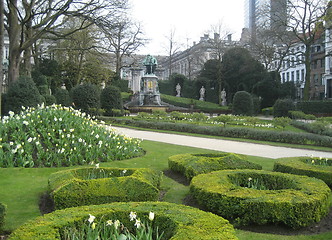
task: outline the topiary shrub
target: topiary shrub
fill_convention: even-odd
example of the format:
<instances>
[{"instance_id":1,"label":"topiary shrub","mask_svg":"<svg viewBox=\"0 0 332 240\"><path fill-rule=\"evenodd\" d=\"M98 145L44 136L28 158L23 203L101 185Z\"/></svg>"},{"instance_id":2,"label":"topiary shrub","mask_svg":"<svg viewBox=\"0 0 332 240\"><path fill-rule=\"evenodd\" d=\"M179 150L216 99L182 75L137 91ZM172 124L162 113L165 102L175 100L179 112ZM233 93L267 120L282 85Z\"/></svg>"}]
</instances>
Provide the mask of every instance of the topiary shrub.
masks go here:
<instances>
[{"instance_id":1,"label":"topiary shrub","mask_svg":"<svg viewBox=\"0 0 332 240\"><path fill-rule=\"evenodd\" d=\"M94 108L98 109L100 104L100 92L99 88L95 85L88 83L80 85L79 85L71 89L71 96L73 101L76 108L88 113L90 108Z\"/></svg>"},{"instance_id":2,"label":"topiary shrub","mask_svg":"<svg viewBox=\"0 0 332 240\"><path fill-rule=\"evenodd\" d=\"M1 138L0 145L0 167L58 167L63 166L86 165L94 161L98 161L102 162L126 159L141 155L143 152L139 145L140 141L136 139L131 139L125 136L120 135L111 128L101 125L86 114L68 107L52 105L52 106L33 108L26 109L19 114L15 114L11 111L9 116L5 116L2 120L0 127L0 134Z\"/></svg>"},{"instance_id":3,"label":"topiary shrub","mask_svg":"<svg viewBox=\"0 0 332 240\"><path fill-rule=\"evenodd\" d=\"M46 94L41 96L44 98L44 104L47 106L49 106L56 103L56 98L52 95Z\"/></svg>"},{"instance_id":4,"label":"topiary shrub","mask_svg":"<svg viewBox=\"0 0 332 240\"><path fill-rule=\"evenodd\" d=\"M58 209L85 205L100 204L114 202L141 201L153 201L158 200L159 194L159 188L161 176L160 172L150 169L131 169L109 168L102 168L96 167L94 168L81 168L57 172L52 174L49 179L49 187L51 191L51 196L54 202L55 208Z\"/></svg>"},{"instance_id":5,"label":"topiary shrub","mask_svg":"<svg viewBox=\"0 0 332 240\"><path fill-rule=\"evenodd\" d=\"M245 160L245 157L232 153L218 153L216 154L182 154L176 155L169 157L168 164L169 168L175 172L179 172L185 176L189 181L195 176L199 174L206 173L219 170L230 169L262 169L262 166Z\"/></svg>"},{"instance_id":6,"label":"topiary shrub","mask_svg":"<svg viewBox=\"0 0 332 240\"><path fill-rule=\"evenodd\" d=\"M5 222L6 210L6 206L0 202L0 234L3 229L4 224Z\"/></svg>"},{"instance_id":7,"label":"topiary shrub","mask_svg":"<svg viewBox=\"0 0 332 240\"><path fill-rule=\"evenodd\" d=\"M290 112L291 111L295 110L295 106L293 100L289 99L278 99L273 106L273 116L276 117L291 117Z\"/></svg>"},{"instance_id":8,"label":"topiary shrub","mask_svg":"<svg viewBox=\"0 0 332 240\"><path fill-rule=\"evenodd\" d=\"M253 113L254 108L253 105L253 101L252 97L249 92L243 91L239 91L237 92L236 92L233 98L232 108L234 116L235 115L246 115L251 116Z\"/></svg>"},{"instance_id":9,"label":"topiary shrub","mask_svg":"<svg viewBox=\"0 0 332 240\"><path fill-rule=\"evenodd\" d=\"M64 89L58 88L55 93L54 95L56 99L56 103L63 106L70 106L72 105L72 101L69 93L68 90Z\"/></svg>"},{"instance_id":10,"label":"topiary shrub","mask_svg":"<svg viewBox=\"0 0 332 240\"><path fill-rule=\"evenodd\" d=\"M328 186L332 187L332 159L312 157L300 157L298 158L290 158L280 159L275 162L273 170L279 172L294 174L300 175L304 175L317 178L323 180Z\"/></svg>"},{"instance_id":11,"label":"topiary shrub","mask_svg":"<svg viewBox=\"0 0 332 240\"><path fill-rule=\"evenodd\" d=\"M211 213L205 212L198 209L182 205L178 205L173 203L159 202L132 202L122 203L116 203L100 205L85 206L60 210L54 212L37 218L30 222L25 224L14 231L10 236L9 240L51 240L60 239L64 228L79 226L88 220L90 214L94 216L98 219L103 218L106 222L108 219L115 220L120 220L126 227L134 224L129 221L130 212L134 212L139 216L148 216L150 211L156 215L153 221L153 226L158 228L160 232L165 232L162 239L179 240L190 239L209 240L213 239L218 240L234 240L239 239L235 236L233 226L226 220Z\"/></svg>"},{"instance_id":12,"label":"topiary shrub","mask_svg":"<svg viewBox=\"0 0 332 240\"><path fill-rule=\"evenodd\" d=\"M190 186L190 192L200 205L212 212L226 218L238 226L253 224L263 225L269 223L277 224L281 223L293 228L298 228L307 226L315 222L319 222L329 211L331 206L331 190L322 180L303 176L281 173L258 170L222 170L196 176L192 180Z\"/></svg>"},{"instance_id":13,"label":"topiary shrub","mask_svg":"<svg viewBox=\"0 0 332 240\"><path fill-rule=\"evenodd\" d=\"M117 87L113 86L109 86L102 90L100 97L101 107L101 108L105 110L105 115L108 116L113 116L113 112L112 109L123 109L123 104L120 89Z\"/></svg>"},{"instance_id":14,"label":"topiary shrub","mask_svg":"<svg viewBox=\"0 0 332 240\"><path fill-rule=\"evenodd\" d=\"M5 101L6 105L5 108L7 112L12 111L17 113L21 111L22 107L22 106L27 107L35 107L43 102L43 100L38 90L38 89L32 79L23 77L21 77L16 81L14 82L9 86Z\"/></svg>"}]
</instances>

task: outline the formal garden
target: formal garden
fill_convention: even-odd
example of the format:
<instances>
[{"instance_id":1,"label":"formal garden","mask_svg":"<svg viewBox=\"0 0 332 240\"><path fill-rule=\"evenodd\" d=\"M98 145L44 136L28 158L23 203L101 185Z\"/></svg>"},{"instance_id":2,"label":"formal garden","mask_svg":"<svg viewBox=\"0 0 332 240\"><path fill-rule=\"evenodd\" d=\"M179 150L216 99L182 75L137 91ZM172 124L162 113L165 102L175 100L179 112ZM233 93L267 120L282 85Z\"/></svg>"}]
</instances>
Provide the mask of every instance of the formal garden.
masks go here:
<instances>
[{"instance_id":1,"label":"formal garden","mask_svg":"<svg viewBox=\"0 0 332 240\"><path fill-rule=\"evenodd\" d=\"M331 227L328 223L331 218L331 180L332 168L331 159L315 157L284 159L272 159L228 153L220 153L206 150L133 139L104 128L107 123L78 110L60 105L41 106L24 108L18 113L11 112L2 119L1 133L0 224L3 234L10 234L8 239L111 239L176 239L331 239ZM203 113L155 112L151 114L140 113L132 117L116 118L120 121L145 121L150 124L155 123L172 124L180 126L226 129L246 129L282 133L309 134L291 125L289 120L280 119L288 124L282 125L275 120L249 119L254 117L223 115L211 117ZM325 145L312 144L324 149ZM116 121L107 117L106 121Z\"/></svg>"}]
</instances>

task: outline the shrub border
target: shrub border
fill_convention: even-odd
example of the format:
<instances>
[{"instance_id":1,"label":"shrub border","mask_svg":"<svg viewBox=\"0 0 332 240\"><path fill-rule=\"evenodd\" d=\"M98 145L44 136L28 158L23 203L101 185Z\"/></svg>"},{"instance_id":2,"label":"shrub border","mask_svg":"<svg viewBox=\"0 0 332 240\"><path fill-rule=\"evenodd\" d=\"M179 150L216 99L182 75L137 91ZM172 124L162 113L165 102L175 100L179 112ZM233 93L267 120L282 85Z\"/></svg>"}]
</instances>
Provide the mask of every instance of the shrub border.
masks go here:
<instances>
[{"instance_id":1,"label":"shrub border","mask_svg":"<svg viewBox=\"0 0 332 240\"><path fill-rule=\"evenodd\" d=\"M298 158L286 158L278 159L274 164L274 166L273 171L293 174L309 176L310 177L314 177L322 180L330 187L332 187L332 166L319 166L307 164L302 161L300 161L309 157L300 157Z\"/></svg>"},{"instance_id":2,"label":"shrub border","mask_svg":"<svg viewBox=\"0 0 332 240\"><path fill-rule=\"evenodd\" d=\"M168 164L169 168L173 171L178 172L185 176L189 181L195 176L199 174L206 173L219 170L232 169L241 169L236 166L232 168L228 167L228 168L219 163L217 167L217 158L220 159L228 158L233 156L237 158L236 160L241 160L241 162L246 162L252 165L252 168L246 168L249 169L257 169L261 170L262 166L248 161L241 157L240 155L232 153L220 153L216 154L181 154L170 156L168 160ZM202 161L211 159L215 159L215 163L212 167L209 162L201 165L201 169L198 169L192 164L198 161Z\"/></svg>"},{"instance_id":3,"label":"shrub border","mask_svg":"<svg viewBox=\"0 0 332 240\"><path fill-rule=\"evenodd\" d=\"M217 240L234 240L238 239L234 234L234 228L227 220L213 214L190 207L173 203L159 202L131 202L125 203L116 203L100 205L83 206L79 207L60 210L54 212L37 218L28 222L17 229L10 235L9 240L49 240L60 239L59 229L85 219L91 214L97 217L111 215L118 212L122 213L124 212L129 215L130 211L135 211L138 216L148 213L151 211L155 213L155 221L159 224L163 224L162 220L158 222L158 217L169 218L175 225L171 233L165 231L165 235L172 236L170 240L181 240L185 239L202 240L209 240L213 239Z\"/></svg>"},{"instance_id":4,"label":"shrub border","mask_svg":"<svg viewBox=\"0 0 332 240\"><path fill-rule=\"evenodd\" d=\"M74 207L83 205L98 204L103 204L113 202L142 201L153 201L158 199L159 195L159 189L162 173L148 168L115 168L108 167L98 168L98 170L105 170L106 172L115 171L124 171L124 170L132 172L132 174L128 176L104 178L84 180L75 176L75 173L80 170L97 169L90 167L78 168L61 171L51 174L49 178L49 186L51 198L52 198L56 209L60 209L70 207ZM107 189L109 185L116 185L118 187L117 191L117 195L110 191L102 195L94 196L92 191L96 185L100 189ZM132 187L135 183L139 184L140 188ZM131 196L128 196L127 192L131 192ZM75 196L72 192L74 188ZM123 186L130 185L127 187Z\"/></svg>"},{"instance_id":5,"label":"shrub border","mask_svg":"<svg viewBox=\"0 0 332 240\"><path fill-rule=\"evenodd\" d=\"M6 210L6 205L4 205L4 204L0 202L0 234L2 230L5 222Z\"/></svg>"},{"instance_id":6,"label":"shrub border","mask_svg":"<svg viewBox=\"0 0 332 240\"><path fill-rule=\"evenodd\" d=\"M224 170L196 176L192 179L190 187L190 192L201 206L212 212L228 219L238 225L247 225L252 223L262 225L268 223L283 223L293 228L300 228L321 220L321 218L327 214L331 205L331 189L321 180L309 177L276 172L272 172L260 170ZM258 190L250 188L242 188L231 182L229 175L242 174L249 176L269 175L273 176L286 178L294 182L297 189L267 190Z\"/></svg>"}]
</instances>

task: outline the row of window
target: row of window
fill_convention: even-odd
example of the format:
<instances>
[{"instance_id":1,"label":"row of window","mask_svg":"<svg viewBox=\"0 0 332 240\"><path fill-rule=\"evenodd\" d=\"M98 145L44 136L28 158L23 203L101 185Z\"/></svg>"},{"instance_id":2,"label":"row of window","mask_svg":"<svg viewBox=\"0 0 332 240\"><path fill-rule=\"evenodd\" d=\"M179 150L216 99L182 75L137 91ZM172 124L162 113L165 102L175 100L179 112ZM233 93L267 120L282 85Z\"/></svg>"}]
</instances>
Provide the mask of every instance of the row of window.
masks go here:
<instances>
[{"instance_id":1,"label":"row of window","mask_svg":"<svg viewBox=\"0 0 332 240\"><path fill-rule=\"evenodd\" d=\"M303 69L299 70L289 72L283 73L282 74L282 81L284 82L291 81L295 82L294 81L298 82L306 80L305 79L305 70ZM312 75L313 81L314 83L318 85L323 85L323 73L315 73Z\"/></svg>"}]
</instances>

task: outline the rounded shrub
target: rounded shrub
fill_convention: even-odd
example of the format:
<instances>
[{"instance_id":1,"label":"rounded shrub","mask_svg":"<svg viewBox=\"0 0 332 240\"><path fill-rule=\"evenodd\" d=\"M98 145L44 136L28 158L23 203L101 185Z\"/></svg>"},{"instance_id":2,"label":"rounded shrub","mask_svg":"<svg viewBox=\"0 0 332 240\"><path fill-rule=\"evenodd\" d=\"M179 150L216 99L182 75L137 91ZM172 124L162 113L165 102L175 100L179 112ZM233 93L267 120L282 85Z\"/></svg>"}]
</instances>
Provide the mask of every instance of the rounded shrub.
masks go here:
<instances>
[{"instance_id":1,"label":"rounded shrub","mask_svg":"<svg viewBox=\"0 0 332 240\"><path fill-rule=\"evenodd\" d=\"M240 91L236 92L233 98L233 106L232 104L233 114L236 115L246 115L250 116L252 115L254 110L253 101L251 94L245 91Z\"/></svg>"},{"instance_id":2,"label":"rounded shrub","mask_svg":"<svg viewBox=\"0 0 332 240\"><path fill-rule=\"evenodd\" d=\"M304 175L317 178L323 180L328 186L332 187L332 159L312 157L300 157L296 158L290 158L280 159L274 163L274 171L295 174L300 175Z\"/></svg>"},{"instance_id":3,"label":"rounded shrub","mask_svg":"<svg viewBox=\"0 0 332 240\"><path fill-rule=\"evenodd\" d=\"M89 112L90 107L91 108L98 109L100 104L100 92L99 88L95 85L88 83L80 85L79 85L71 89L71 96L75 106L78 109L80 109L85 112Z\"/></svg>"},{"instance_id":4,"label":"rounded shrub","mask_svg":"<svg viewBox=\"0 0 332 240\"><path fill-rule=\"evenodd\" d=\"M105 115L108 116L113 116L114 114L112 110L115 109L123 109L123 104L120 90L118 87L112 86L108 86L102 90L100 97L101 108L105 110Z\"/></svg>"},{"instance_id":5,"label":"rounded shrub","mask_svg":"<svg viewBox=\"0 0 332 240\"><path fill-rule=\"evenodd\" d=\"M64 89L58 88L55 93L54 95L56 99L56 104L58 104L64 106L70 106L72 105L72 101L69 93L68 90Z\"/></svg>"},{"instance_id":6,"label":"rounded shrub","mask_svg":"<svg viewBox=\"0 0 332 240\"><path fill-rule=\"evenodd\" d=\"M18 114L10 112L10 116L3 117L0 129L0 167L57 167L64 166L85 165L95 161L104 162L125 159L141 155L142 151L139 140L120 135L110 128L106 130L106 126L101 125L86 114L68 107L52 105L47 107L29 108Z\"/></svg>"},{"instance_id":7,"label":"rounded shrub","mask_svg":"<svg viewBox=\"0 0 332 240\"><path fill-rule=\"evenodd\" d=\"M233 226L226 220L211 213L205 212L198 209L178 204L162 202L125 202L100 205L85 206L60 210L54 212L37 218L29 223L23 225L14 231L10 236L9 240L51 240L60 239L63 234L63 229L70 227L76 227L87 222L90 214L98 219L111 220L120 220L126 227L133 224L129 219L130 212L134 212L139 216L146 216L152 211L155 215L153 222L153 226L158 227L158 231L163 233L163 239L178 240L188 239L207 240L215 239L216 240L234 240L239 239L235 236Z\"/></svg>"},{"instance_id":8,"label":"rounded shrub","mask_svg":"<svg viewBox=\"0 0 332 240\"><path fill-rule=\"evenodd\" d=\"M23 77L21 77L16 81L11 84L8 89L5 102L6 104L5 108L8 112L12 111L17 113L21 111L22 107L22 106L27 107L35 107L43 102L43 100L38 90L38 89L32 79Z\"/></svg>"},{"instance_id":9,"label":"rounded shrub","mask_svg":"<svg viewBox=\"0 0 332 240\"><path fill-rule=\"evenodd\" d=\"M53 200L55 208L58 209L85 205L100 204L114 202L141 201L154 201L158 200L159 194L159 188L161 176L160 172L150 169L143 169L145 168L135 169L107 168L99 168L99 164L98 167L92 168L80 168L53 173L49 179L49 185L51 192L51 196Z\"/></svg>"},{"instance_id":10,"label":"rounded shrub","mask_svg":"<svg viewBox=\"0 0 332 240\"><path fill-rule=\"evenodd\" d=\"M6 210L6 206L2 203L0 201L0 234L2 230L5 222Z\"/></svg>"},{"instance_id":11,"label":"rounded shrub","mask_svg":"<svg viewBox=\"0 0 332 240\"><path fill-rule=\"evenodd\" d=\"M331 190L322 180L303 176L281 173L258 170L222 170L196 176L192 179L190 186L190 191L199 204L208 210L225 218L237 225L241 225L256 224L261 225L269 223L277 224L282 223L292 228L298 228L307 226L315 222L319 222L329 211L331 206Z\"/></svg>"},{"instance_id":12,"label":"rounded shrub","mask_svg":"<svg viewBox=\"0 0 332 240\"><path fill-rule=\"evenodd\" d=\"M48 106L56 103L56 99L53 95L47 94L41 96L44 98L44 102L46 106Z\"/></svg>"},{"instance_id":13,"label":"rounded shrub","mask_svg":"<svg viewBox=\"0 0 332 240\"><path fill-rule=\"evenodd\" d=\"M293 100L289 99L278 99L273 106L273 113L274 117L291 117L290 111L291 111L295 110L295 106Z\"/></svg>"},{"instance_id":14,"label":"rounded shrub","mask_svg":"<svg viewBox=\"0 0 332 240\"><path fill-rule=\"evenodd\" d=\"M213 171L228 169L263 169L260 165L247 161L244 156L242 156L232 153L220 153L216 154L182 154L176 155L169 157L168 164L169 167L172 171L179 172L185 176L189 181L195 176L199 174L212 172Z\"/></svg>"}]
</instances>

